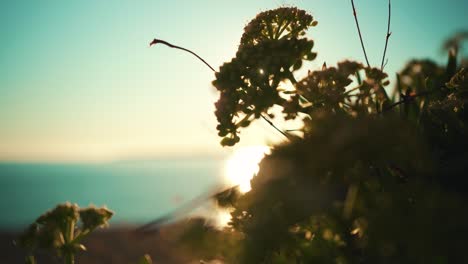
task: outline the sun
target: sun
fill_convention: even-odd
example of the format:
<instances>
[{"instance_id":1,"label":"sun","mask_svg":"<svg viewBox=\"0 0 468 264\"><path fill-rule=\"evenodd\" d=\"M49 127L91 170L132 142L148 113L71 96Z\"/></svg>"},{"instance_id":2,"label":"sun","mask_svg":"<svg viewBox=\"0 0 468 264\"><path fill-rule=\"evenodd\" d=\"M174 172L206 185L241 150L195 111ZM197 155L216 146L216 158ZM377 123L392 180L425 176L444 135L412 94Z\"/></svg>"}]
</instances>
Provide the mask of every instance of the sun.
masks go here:
<instances>
[{"instance_id":1,"label":"sun","mask_svg":"<svg viewBox=\"0 0 468 264\"><path fill-rule=\"evenodd\" d=\"M225 168L225 176L230 185L239 185L239 188L242 193L248 192L251 189L250 182L254 175L258 173L259 167L259 163L265 155L270 153L270 148L267 146L250 146L246 147L242 147L233 153L233 155L226 161Z\"/></svg>"}]
</instances>

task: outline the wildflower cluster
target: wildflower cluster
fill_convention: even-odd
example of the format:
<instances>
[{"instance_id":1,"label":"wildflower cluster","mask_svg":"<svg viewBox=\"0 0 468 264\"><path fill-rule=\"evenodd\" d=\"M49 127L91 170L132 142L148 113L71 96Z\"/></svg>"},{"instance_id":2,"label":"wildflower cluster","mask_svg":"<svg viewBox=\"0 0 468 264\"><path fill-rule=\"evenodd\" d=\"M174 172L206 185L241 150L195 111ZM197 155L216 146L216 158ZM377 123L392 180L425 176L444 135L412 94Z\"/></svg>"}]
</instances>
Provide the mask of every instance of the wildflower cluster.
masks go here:
<instances>
[{"instance_id":1,"label":"wildflower cluster","mask_svg":"<svg viewBox=\"0 0 468 264\"><path fill-rule=\"evenodd\" d=\"M107 226L109 220L112 216L113 212L104 207L98 208L91 206L87 208L80 208L75 204L67 203L57 205L54 209L49 211L38 217L36 221L28 227L26 231L21 235L17 242L21 246L33 253L36 249L41 249L53 251L58 257L63 257L66 263L73 263L75 254L86 249L81 243L81 240L97 228Z\"/></svg>"},{"instance_id":2,"label":"wildflower cluster","mask_svg":"<svg viewBox=\"0 0 468 264\"><path fill-rule=\"evenodd\" d=\"M382 104L388 100L386 93L383 87L388 85L387 75L376 68L368 68L359 63L350 61L339 62L337 67L322 68L322 70L309 72L307 77L298 82L295 86L296 89L294 94L287 103L283 104L285 114L287 119L295 118L298 113L304 113L311 117L318 111L324 111L336 113L347 113L355 116L359 113L377 113L382 110ZM360 75L363 70L367 78L362 80ZM349 88L353 81L357 82L355 87Z\"/></svg>"},{"instance_id":3,"label":"wildflower cluster","mask_svg":"<svg viewBox=\"0 0 468 264\"><path fill-rule=\"evenodd\" d=\"M286 80L296 82L292 73L300 68L304 60L314 60L317 54L312 51L313 41L303 37L307 28L316 24L312 17L304 11L293 8L281 8L261 13L247 25L235 58L220 67L213 84L220 93L220 97L216 104L216 110L215 114L219 123L217 127L219 134L223 139L220 144L231 146L239 141L238 131L239 127L247 127L253 119L258 118L271 107L276 104L280 105L286 101L278 93L278 87L281 82Z\"/></svg>"},{"instance_id":4,"label":"wildflower cluster","mask_svg":"<svg viewBox=\"0 0 468 264\"><path fill-rule=\"evenodd\" d=\"M310 14L308 14L303 10L292 7L284 7L259 13L244 29L244 33L241 39L241 46L258 44L268 39L272 40L285 39L293 39L306 34L306 30L311 26L316 26L317 23Z\"/></svg>"},{"instance_id":5,"label":"wildflower cluster","mask_svg":"<svg viewBox=\"0 0 468 264\"><path fill-rule=\"evenodd\" d=\"M240 139L238 134L241 127L247 127L251 122L264 114L268 114L268 110L275 105L282 107L286 119L295 119L300 112L309 115L318 110L330 110L334 112L346 112L354 115L358 112L376 113L380 112L389 100L384 88L388 83L386 74L376 68L365 67L360 63L349 61L340 62L337 67L324 67L320 70L309 72L307 76L298 82L295 78L294 72L300 69L304 61L310 61L315 59L316 53L312 51L314 42L304 37L307 29L317 24L313 17L302 10L295 8L280 8L261 13L247 25L235 58L220 67L213 84L220 93L220 99L215 103L219 135L222 139L221 144L225 146L231 146L237 143ZM281 87L288 82L295 88L287 90ZM364 71L366 77L363 81L360 76ZM355 82L356 87L348 87Z\"/></svg>"}]
</instances>

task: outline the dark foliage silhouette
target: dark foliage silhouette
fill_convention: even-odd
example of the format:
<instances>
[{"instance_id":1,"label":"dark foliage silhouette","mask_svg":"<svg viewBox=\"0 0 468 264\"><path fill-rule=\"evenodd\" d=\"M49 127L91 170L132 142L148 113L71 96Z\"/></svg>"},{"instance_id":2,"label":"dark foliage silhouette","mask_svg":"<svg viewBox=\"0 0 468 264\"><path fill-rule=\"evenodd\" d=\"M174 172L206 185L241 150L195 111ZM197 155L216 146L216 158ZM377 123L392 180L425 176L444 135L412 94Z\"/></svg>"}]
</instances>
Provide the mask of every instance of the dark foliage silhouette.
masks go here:
<instances>
[{"instance_id":1,"label":"dark foliage silhouette","mask_svg":"<svg viewBox=\"0 0 468 264\"><path fill-rule=\"evenodd\" d=\"M305 60L313 60L317 54L312 51L313 41L305 37L305 30L317 23L306 12L293 8L280 8L261 13L246 26L236 57L221 66L213 83L220 93L215 112L222 145L232 146L240 140L239 131L248 127L254 120L271 113L273 105L280 108L286 120L302 120L303 127L295 134L286 134L289 140L273 147L272 153L261 162L259 174L251 180L252 190L241 196L234 188L215 197L220 205L231 210L232 219L228 227L223 230L210 229L197 220L181 241L198 249L201 257L222 259L229 263L457 263L468 262L468 256L464 251L468 233L468 213L466 209L468 181L464 175L468 168L468 138L466 105L468 92L468 73L464 68L463 58L457 63L463 34L447 42L445 47L449 49L447 66L441 66L429 60L411 60L398 75L393 94L387 93L388 79L384 71L386 46L379 69L351 61L339 62L336 67L326 67L308 72L307 76L297 81L295 74ZM292 84L293 89L283 89L284 82ZM389 24L385 46L391 33Z\"/></svg>"}]
</instances>

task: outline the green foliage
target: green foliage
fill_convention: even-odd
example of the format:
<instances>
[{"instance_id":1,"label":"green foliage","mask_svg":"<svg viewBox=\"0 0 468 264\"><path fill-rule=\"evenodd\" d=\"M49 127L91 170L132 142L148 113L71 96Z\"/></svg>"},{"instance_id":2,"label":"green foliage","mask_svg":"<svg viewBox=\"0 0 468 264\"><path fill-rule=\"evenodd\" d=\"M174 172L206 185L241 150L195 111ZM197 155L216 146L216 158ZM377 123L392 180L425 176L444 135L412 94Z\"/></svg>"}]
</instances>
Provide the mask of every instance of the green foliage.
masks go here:
<instances>
[{"instance_id":1,"label":"green foliage","mask_svg":"<svg viewBox=\"0 0 468 264\"><path fill-rule=\"evenodd\" d=\"M215 104L219 135L223 138L220 144L231 146L239 141L239 130L269 111L274 106L280 107L286 119L301 119L303 124L300 135L288 137L289 141L273 147L272 153L262 160L258 175L251 180L252 191L240 196L235 188L217 195L218 205L230 208L232 217L229 227L220 232L206 228L197 233L196 240L215 244L206 256L210 258L221 256L228 263L464 263L468 260L465 250L468 234L468 213L466 206L468 191L467 165L468 155L468 71L457 64L460 37L455 40L458 49L450 49L448 62L445 68L429 60L411 60L398 75L393 97L388 95L385 88L389 83L386 72L356 62L344 61L333 67L310 71L301 81L296 81L294 74L302 65L304 60L313 60L317 54L312 53L313 41L304 37L305 30L315 23L310 15L294 8L281 8L261 13L247 25L235 58L221 67L213 83L220 92L220 100ZM219 246L221 241L231 240L227 247L236 253ZM285 83L293 84L291 89L282 88Z\"/></svg>"},{"instance_id":2,"label":"green foliage","mask_svg":"<svg viewBox=\"0 0 468 264\"><path fill-rule=\"evenodd\" d=\"M37 250L43 250L50 251L59 257L63 258L64 263L74 263L74 258L75 254L86 249L80 241L97 228L107 226L109 220L112 216L113 212L104 207L98 208L92 206L80 209L76 204L72 204L67 202L56 206L53 210L47 212L42 215L32 224L28 228L18 239L17 244L32 253ZM26 258L26 263L36 263L33 256L31 255Z\"/></svg>"}]
</instances>

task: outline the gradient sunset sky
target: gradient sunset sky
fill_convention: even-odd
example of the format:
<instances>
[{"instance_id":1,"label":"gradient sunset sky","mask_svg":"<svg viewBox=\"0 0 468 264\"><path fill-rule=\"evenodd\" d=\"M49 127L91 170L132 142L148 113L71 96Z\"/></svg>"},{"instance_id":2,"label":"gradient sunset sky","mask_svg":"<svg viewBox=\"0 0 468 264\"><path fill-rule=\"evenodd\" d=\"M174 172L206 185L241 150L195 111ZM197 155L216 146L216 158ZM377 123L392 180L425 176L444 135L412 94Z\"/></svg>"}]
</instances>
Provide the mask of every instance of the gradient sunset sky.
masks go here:
<instances>
[{"instance_id":1,"label":"gradient sunset sky","mask_svg":"<svg viewBox=\"0 0 468 264\"><path fill-rule=\"evenodd\" d=\"M319 53L310 70L319 69L325 60L329 66L343 59L364 60L354 22L350 2L346 0L249 0L225 1L221 0L171 1L142 0L138 1L98 1L94 0L66 1L29 1L17 0L0 2L0 161L94 161L174 155L222 154L226 152L220 145L216 134L213 102L217 96L211 84L215 74L191 55L163 46L147 46L153 38L159 38L193 50L206 59L216 69L235 55L244 26L259 12L284 5L294 5L306 10L318 20L319 25L309 31L309 37L315 40L315 51ZM440 48L443 40L459 30L468 29L468 0L437 1L433 0L392 1L392 34L387 55L389 60L386 69L392 77L410 58L430 58L444 63L445 57ZM373 66L380 65L387 24L387 0L355 0L370 61ZM242 145L257 145L279 140L282 136L260 120L254 127L243 132L241 136Z\"/></svg>"}]
</instances>

